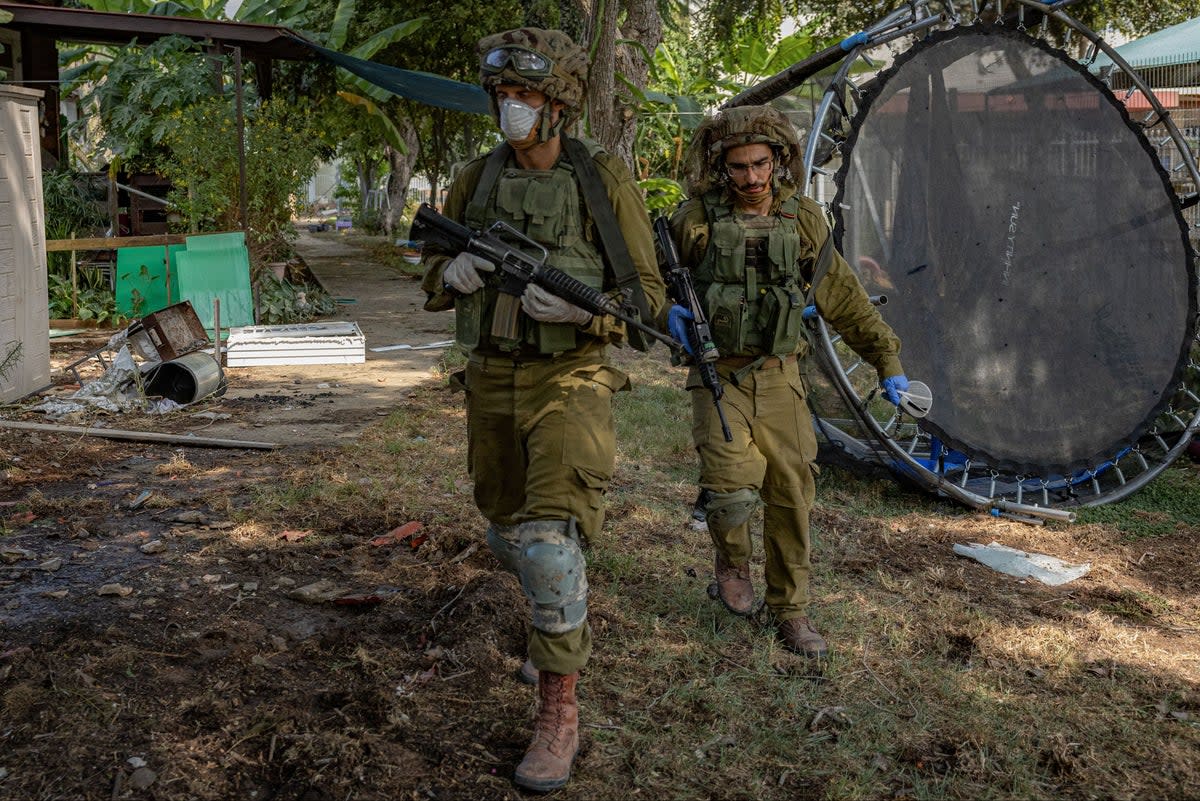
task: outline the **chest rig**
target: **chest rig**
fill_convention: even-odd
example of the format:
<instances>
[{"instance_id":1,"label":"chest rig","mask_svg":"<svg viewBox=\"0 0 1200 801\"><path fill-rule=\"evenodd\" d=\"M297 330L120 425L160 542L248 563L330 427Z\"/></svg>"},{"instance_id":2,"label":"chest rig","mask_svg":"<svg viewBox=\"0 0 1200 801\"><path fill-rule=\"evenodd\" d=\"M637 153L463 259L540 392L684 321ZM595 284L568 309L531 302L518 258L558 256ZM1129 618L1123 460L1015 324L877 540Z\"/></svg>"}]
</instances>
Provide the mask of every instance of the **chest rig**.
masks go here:
<instances>
[{"instance_id":1,"label":"chest rig","mask_svg":"<svg viewBox=\"0 0 1200 801\"><path fill-rule=\"evenodd\" d=\"M695 273L698 294L703 298L714 340L724 356L788 356L801 350L801 343L806 343L802 314L813 273L814 253L812 243L802 236L796 223L798 201L794 197L784 201L777 215L739 217L717 191L704 195L703 202L710 228L709 242L703 258Z\"/></svg>"},{"instance_id":2,"label":"chest rig","mask_svg":"<svg viewBox=\"0 0 1200 801\"><path fill-rule=\"evenodd\" d=\"M563 158L550 170L525 170L507 162L508 147L502 146L502 152L488 157L473 195L465 210L465 223L474 230L486 229L497 221L504 221L548 250L547 263L595 289L603 289L605 271L603 257L587 236L586 222L575 170L569 159ZM506 304L520 304L520 299L502 294L490 282L481 291L456 299L456 340L468 349L548 355L572 350L578 345L577 337L586 336L573 325L541 323L519 313L515 338L496 336L491 333L498 303L504 316Z\"/></svg>"}]
</instances>

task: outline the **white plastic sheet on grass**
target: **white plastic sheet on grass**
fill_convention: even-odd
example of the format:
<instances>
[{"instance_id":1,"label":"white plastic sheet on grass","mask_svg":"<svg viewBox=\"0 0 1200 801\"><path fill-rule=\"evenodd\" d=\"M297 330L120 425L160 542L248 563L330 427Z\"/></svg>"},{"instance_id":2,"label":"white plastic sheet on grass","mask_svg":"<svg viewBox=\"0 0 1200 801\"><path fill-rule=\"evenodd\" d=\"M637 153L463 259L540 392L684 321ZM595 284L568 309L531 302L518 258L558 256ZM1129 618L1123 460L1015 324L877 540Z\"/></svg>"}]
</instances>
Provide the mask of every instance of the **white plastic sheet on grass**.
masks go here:
<instances>
[{"instance_id":1,"label":"white plastic sheet on grass","mask_svg":"<svg viewBox=\"0 0 1200 801\"><path fill-rule=\"evenodd\" d=\"M953 544L954 552L958 555L973 559L999 572L1019 578L1033 578L1047 585L1056 586L1078 579L1090 571L1090 563L1073 564L1048 555L1026 552L1004 546L994 541L987 546L979 543Z\"/></svg>"}]
</instances>

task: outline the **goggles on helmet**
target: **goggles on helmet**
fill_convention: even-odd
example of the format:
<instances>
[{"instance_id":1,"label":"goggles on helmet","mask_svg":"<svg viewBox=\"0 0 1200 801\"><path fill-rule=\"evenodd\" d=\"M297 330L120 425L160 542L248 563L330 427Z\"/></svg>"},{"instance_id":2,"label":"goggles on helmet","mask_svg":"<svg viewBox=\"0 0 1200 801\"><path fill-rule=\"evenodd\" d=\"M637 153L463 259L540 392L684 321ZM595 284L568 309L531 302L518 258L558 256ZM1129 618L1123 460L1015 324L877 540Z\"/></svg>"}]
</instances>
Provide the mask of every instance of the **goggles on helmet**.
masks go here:
<instances>
[{"instance_id":1,"label":"goggles on helmet","mask_svg":"<svg viewBox=\"0 0 1200 801\"><path fill-rule=\"evenodd\" d=\"M521 47L509 45L492 49L485 54L481 62L481 71L490 74L500 73L508 64L518 75L531 78L551 76L553 61L537 51Z\"/></svg>"}]
</instances>

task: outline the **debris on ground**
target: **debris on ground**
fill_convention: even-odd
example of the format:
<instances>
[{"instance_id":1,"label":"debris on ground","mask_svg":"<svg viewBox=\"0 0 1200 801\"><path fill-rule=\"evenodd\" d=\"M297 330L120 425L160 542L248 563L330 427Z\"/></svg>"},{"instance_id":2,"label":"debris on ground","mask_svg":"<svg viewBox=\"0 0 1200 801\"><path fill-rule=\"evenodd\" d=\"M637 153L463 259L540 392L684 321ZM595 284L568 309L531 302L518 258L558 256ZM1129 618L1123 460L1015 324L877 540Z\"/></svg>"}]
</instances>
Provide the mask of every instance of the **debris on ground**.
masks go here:
<instances>
[{"instance_id":1,"label":"debris on ground","mask_svg":"<svg viewBox=\"0 0 1200 801\"><path fill-rule=\"evenodd\" d=\"M999 572L1019 578L1029 577L1051 586L1057 586L1078 579L1089 572L1091 563L1072 564L1051 556L1018 550L993 542L987 545L972 542L967 545L954 544L953 549L955 554L973 559Z\"/></svg>"}]
</instances>

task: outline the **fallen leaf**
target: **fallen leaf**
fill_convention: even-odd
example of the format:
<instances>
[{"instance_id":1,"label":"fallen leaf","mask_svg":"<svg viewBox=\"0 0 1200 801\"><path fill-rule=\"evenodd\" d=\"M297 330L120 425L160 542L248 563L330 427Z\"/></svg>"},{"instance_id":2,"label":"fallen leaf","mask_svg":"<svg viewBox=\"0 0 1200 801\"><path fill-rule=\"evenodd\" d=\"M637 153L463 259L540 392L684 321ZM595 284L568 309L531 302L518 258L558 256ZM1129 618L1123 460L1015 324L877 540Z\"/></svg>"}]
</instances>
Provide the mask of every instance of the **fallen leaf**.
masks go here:
<instances>
[{"instance_id":1,"label":"fallen leaf","mask_svg":"<svg viewBox=\"0 0 1200 801\"><path fill-rule=\"evenodd\" d=\"M280 533L280 538L281 538L289 542L296 542L314 533L313 530L286 530Z\"/></svg>"},{"instance_id":2,"label":"fallen leaf","mask_svg":"<svg viewBox=\"0 0 1200 801\"><path fill-rule=\"evenodd\" d=\"M386 534L374 538L369 542L373 546L378 547L397 544L413 536L423 528L423 524L418 521L410 521L390 531ZM415 548L427 539L427 535L423 535L411 546Z\"/></svg>"}]
</instances>

